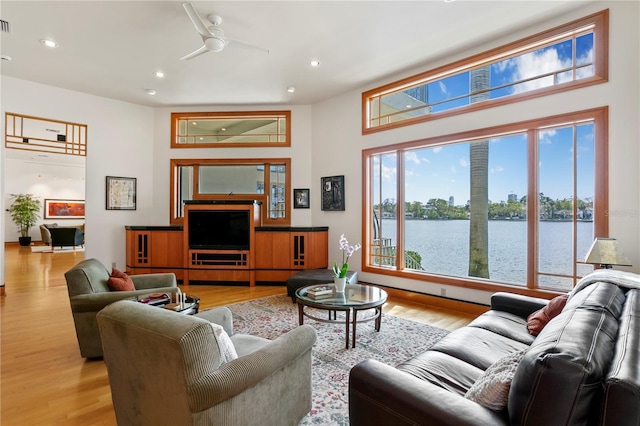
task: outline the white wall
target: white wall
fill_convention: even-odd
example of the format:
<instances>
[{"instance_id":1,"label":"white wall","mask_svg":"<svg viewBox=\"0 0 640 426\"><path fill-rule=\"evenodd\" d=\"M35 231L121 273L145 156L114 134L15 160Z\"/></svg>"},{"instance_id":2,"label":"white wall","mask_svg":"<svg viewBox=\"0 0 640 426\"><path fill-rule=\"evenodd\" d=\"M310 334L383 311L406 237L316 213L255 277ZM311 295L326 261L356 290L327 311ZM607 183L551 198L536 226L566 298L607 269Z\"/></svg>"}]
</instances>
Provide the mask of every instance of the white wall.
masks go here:
<instances>
[{"instance_id":1,"label":"white wall","mask_svg":"<svg viewBox=\"0 0 640 426\"><path fill-rule=\"evenodd\" d=\"M502 124L609 105L609 184L610 236L617 238L634 265L633 270L640 271L640 229L639 222L640 204L638 184L640 180L639 164L640 106L639 65L640 39L638 20L640 7L638 2L598 2L582 9L504 38L433 64L379 81L313 106L313 179L312 193L319 193L318 182L321 176L345 174L347 212L321 212L316 208L313 212L313 223L329 225L330 229L330 259L339 259L340 253L337 242L340 234L345 233L351 243L362 242L362 162L361 153L363 149ZM523 102L363 136L361 132L361 93L383 84L463 58L596 12L610 7L609 82L598 85ZM489 301L489 293L361 272L358 277L363 281L439 295L441 287L447 287L447 297L484 303ZM352 269L359 269L361 252L353 256Z\"/></svg>"},{"instance_id":2,"label":"white wall","mask_svg":"<svg viewBox=\"0 0 640 426\"><path fill-rule=\"evenodd\" d=\"M153 109L137 105L44 85L4 76L1 82L1 113L9 112L78 123L87 124L86 195L85 256L98 258L109 268L114 261L121 270L125 268L125 225L147 221L154 222L158 212L154 205L153 156ZM136 211L106 211L105 206L106 176L137 177L138 206ZM16 177L6 173L3 167L5 192L18 186L14 181Z\"/></svg>"},{"instance_id":3,"label":"white wall","mask_svg":"<svg viewBox=\"0 0 640 426\"><path fill-rule=\"evenodd\" d=\"M154 155L155 161L154 174L156 206L162 214L159 223L139 223L135 225L168 225L170 216L170 204L168 189L170 185L170 159L199 158L292 158L291 178L292 182L292 188L310 188L312 184L311 179L311 107L305 106L277 105L277 107L256 106L250 107L210 105L205 107L189 108L161 108L155 110L155 128ZM291 147L267 148L198 148L170 149L170 116L172 112L229 111L247 111L250 110L291 110ZM311 215L311 210L319 206L318 193L311 192L311 209L292 209L291 226L312 226Z\"/></svg>"}]
</instances>

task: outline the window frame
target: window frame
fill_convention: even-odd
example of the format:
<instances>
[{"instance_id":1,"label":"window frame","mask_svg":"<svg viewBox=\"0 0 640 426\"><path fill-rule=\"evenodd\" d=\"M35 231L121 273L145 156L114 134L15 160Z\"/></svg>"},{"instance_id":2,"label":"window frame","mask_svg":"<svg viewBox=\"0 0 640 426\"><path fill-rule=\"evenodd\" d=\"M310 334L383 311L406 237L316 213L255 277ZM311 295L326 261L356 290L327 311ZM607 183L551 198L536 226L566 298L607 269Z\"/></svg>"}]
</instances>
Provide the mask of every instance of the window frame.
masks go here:
<instances>
[{"instance_id":1,"label":"window frame","mask_svg":"<svg viewBox=\"0 0 640 426\"><path fill-rule=\"evenodd\" d=\"M485 109L566 91L608 82L608 37L609 9L596 13L496 48L375 88L362 93L362 134L369 134ZM372 99L383 94L410 87L421 82L426 82L450 76L484 66L537 49L565 35L589 25L593 26L595 55L593 64L594 76L507 96L491 99L447 110L432 113L399 121L371 127L369 125L370 108Z\"/></svg>"},{"instance_id":2,"label":"window frame","mask_svg":"<svg viewBox=\"0 0 640 426\"><path fill-rule=\"evenodd\" d=\"M609 232L608 207L608 107L603 107L478 129L362 150L363 173L362 178L362 229L363 241L362 272L372 273L434 283L494 292L499 291L508 291L528 295L538 296L558 294L559 292L544 288L538 288L535 284L538 271L538 220L527 222L527 282L521 286L504 283L498 283L466 277L448 276L413 270L404 270L403 250L396 250L396 267L372 265L370 261L372 255L371 244L372 199L373 184L371 180L371 156L391 153L395 152L398 159L397 172L397 183L396 217L400 219L400 207L405 203L403 190L404 184L403 160L405 151L412 149L475 140L487 139L493 136L526 131L529 137L528 146L527 199L534 202L527 202L527 217L538 217L538 176L537 133L544 128L590 120L594 123L594 202L593 212L594 237L607 237ZM404 247L403 220L396 220L396 247Z\"/></svg>"},{"instance_id":3,"label":"window frame","mask_svg":"<svg viewBox=\"0 0 640 426\"><path fill-rule=\"evenodd\" d=\"M41 152L73 156L86 157L88 141L88 125L15 113L5 112L5 148L36 152ZM25 132L32 131L34 126L41 127L41 135ZM50 138L42 136L46 132L54 133ZM64 133L60 134L63 129Z\"/></svg>"},{"instance_id":4,"label":"window frame","mask_svg":"<svg viewBox=\"0 0 640 426\"><path fill-rule=\"evenodd\" d=\"M248 158L246 159L170 159L170 225L182 225L185 217L179 217L175 214L179 200L177 198L179 193L178 186L177 172L179 167L193 166L193 200L232 200L245 199L257 200L262 203L261 214L262 226L285 226L291 224L291 158L272 158L266 159ZM217 165L247 165L264 166L264 194L202 194L198 192L198 169L200 165L204 166ZM270 166L285 166L285 187L284 191L285 199L285 218L271 218L269 214L270 180Z\"/></svg>"},{"instance_id":5,"label":"window frame","mask_svg":"<svg viewBox=\"0 0 640 426\"><path fill-rule=\"evenodd\" d=\"M275 110L273 111L231 111L209 112L175 112L171 113L171 131L170 140L172 149L207 148L234 148L257 147L291 147L291 110ZM273 118L283 117L286 121L285 130L285 142L246 142L224 143L200 143L186 144L177 142L178 134L178 124L180 120L200 118L222 118L224 117L238 119L248 119L264 117Z\"/></svg>"}]
</instances>

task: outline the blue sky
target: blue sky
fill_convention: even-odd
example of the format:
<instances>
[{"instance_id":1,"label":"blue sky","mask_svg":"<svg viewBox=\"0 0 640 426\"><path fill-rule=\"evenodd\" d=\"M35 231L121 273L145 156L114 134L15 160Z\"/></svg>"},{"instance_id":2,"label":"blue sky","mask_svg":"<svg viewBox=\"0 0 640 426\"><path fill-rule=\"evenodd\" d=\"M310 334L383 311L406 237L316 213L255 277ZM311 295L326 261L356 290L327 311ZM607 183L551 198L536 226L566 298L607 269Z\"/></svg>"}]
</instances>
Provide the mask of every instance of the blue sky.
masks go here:
<instances>
[{"instance_id":1,"label":"blue sky","mask_svg":"<svg viewBox=\"0 0 640 426\"><path fill-rule=\"evenodd\" d=\"M456 205L464 205L469 198L469 143L415 150L407 153L405 160L406 185L405 190L405 200L425 202L432 198L441 198L447 200L452 196ZM543 130L539 135L539 190L553 199L564 199L572 196L574 152L573 143L573 126ZM525 134L490 139L489 144L489 199L493 202L506 201L509 193L515 193L519 199L527 193L527 151ZM492 87L516 81L520 81L554 72L559 83L571 77L570 72L558 72L572 65L572 44L570 40L492 64L490 78ZM579 198L592 197L594 165L593 128L592 124L584 124L576 127L577 162L577 190ZM463 95L469 92L469 78L467 72L428 84L428 101L432 103ZM553 75L534 79L517 85L492 91L491 98L553 85ZM592 34L576 38L576 61L578 65L591 63L593 55ZM395 198L395 160L383 161L383 198ZM469 103L467 97L433 106L433 112ZM591 68L587 66L576 71L577 78L593 74Z\"/></svg>"},{"instance_id":2,"label":"blue sky","mask_svg":"<svg viewBox=\"0 0 640 426\"><path fill-rule=\"evenodd\" d=\"M462 143L453 145L416 150L405 153L405 188L406 200L426 202L431 198L441 198L447 200L452 196L456 205L464 205L469 198L469 143ZM515 193L519 199L527 193L527 155L526 136L522 134L489 139L489 163L488 168L489 190L489 199L493 202L506 201L509 193ZM573 196L573 128L569 126L541 132L539 146L539 190L554 199L563 199ZM593 125L584 124L577 127L578 198L593 197L594 152L593 147Z\"/></svg>"}]
</instances>

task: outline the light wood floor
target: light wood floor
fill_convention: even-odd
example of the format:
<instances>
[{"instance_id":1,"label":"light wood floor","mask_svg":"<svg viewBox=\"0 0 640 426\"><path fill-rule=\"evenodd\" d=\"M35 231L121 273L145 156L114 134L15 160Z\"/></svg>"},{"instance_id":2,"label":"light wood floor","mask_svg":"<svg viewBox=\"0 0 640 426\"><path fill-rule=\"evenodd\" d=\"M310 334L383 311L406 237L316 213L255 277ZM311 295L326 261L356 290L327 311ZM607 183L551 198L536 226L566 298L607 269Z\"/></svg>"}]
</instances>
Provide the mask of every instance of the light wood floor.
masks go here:
<instances>
[{"instance_id":1,"label":"light wood floor","mask_svg":"<svg viewBox=\"0 0 640 426\"><path fill-rule=\"evenodd\" d=\"M30 248L21 248L15 244L7 244L5 251L5 296L0 297L1 345L1 412L0 423L4 426L51 425L116 425L106 369L102 360L86 360L80 357L63 273L84 258L84 253L31 253ZM403 292L393 291L383 312L452 330L468 324L484 308L454 304L455 309L464 309L466 312L425 305L402 298ZM255 287L225 286L192 286L186 291L199 295L203 309L276 294L286 294L285 286L259 286Z\"/></svg>"}]
</instances>

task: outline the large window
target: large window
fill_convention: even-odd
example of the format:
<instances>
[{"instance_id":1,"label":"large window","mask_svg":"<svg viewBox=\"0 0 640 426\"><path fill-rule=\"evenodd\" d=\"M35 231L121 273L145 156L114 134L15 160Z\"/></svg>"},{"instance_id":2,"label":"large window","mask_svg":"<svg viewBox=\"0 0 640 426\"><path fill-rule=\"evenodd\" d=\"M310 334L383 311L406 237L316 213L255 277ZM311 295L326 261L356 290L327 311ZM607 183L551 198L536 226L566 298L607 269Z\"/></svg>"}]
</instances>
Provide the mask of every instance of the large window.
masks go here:
<instances>
[{"instance_id":1,"label":"large window","mask_svg":"<svg viewBox=\"0 0 640 426\"><path fill-rule=\"evenodd\" d=\"M601 12L508 45L414 76L363 93L363 134L504 104L551 93L606 82L608 77L607 60L607 42L608 10Z\"/></svg>"},{"instance_id":2,"label":"large window","mask_svg":"<svg viewBox=\"0 0 640 426\"><path fill-rule=\"evenodd\" d=\"M248 199L261 201L262 223L266 225L290 225L290 195L291 191L290 178L290 158L279 159L175 159L171 161L171 224L177 224L182 222L184 214L184 200L225 200Z\"/></svg>"},{"instance_id":3,"label":"large window","mask_svg":"<svg viewBox=\"0 0 640 426\"><path fill-rule=\"evenodd\" d=\"M607 174L606 108L570 114L441 137L377 148L364 151L365 189L365 232L366 238L364 271L397 275L437 282L483 288L498 284L534 290L568 291L579 278L593 269L582 262L595 236L608 236L606 188Z\"/></svg>"}]
</instances>

